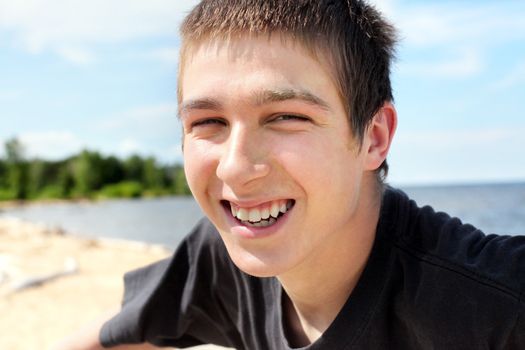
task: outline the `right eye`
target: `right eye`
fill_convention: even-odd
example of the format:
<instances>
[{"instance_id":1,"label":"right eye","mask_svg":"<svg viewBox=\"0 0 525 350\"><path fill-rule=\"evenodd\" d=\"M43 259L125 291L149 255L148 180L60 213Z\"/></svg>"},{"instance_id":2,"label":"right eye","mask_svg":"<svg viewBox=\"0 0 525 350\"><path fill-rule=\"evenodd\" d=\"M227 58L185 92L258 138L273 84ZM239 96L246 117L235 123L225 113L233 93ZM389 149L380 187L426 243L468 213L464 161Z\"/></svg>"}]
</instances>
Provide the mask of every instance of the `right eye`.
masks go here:
<instances>
[{"instance_id":1,"label":"right eye","mask_svg":"<svg viewBox=\"0 0 525 350\"><path fill-rule=\"evenodd\" d=\"M226 125L225 121L219 118L205 118L207 119L202 119L194 121L191 125L192 128L198 127L215 126Z\"/></svg>"}]
</instances>

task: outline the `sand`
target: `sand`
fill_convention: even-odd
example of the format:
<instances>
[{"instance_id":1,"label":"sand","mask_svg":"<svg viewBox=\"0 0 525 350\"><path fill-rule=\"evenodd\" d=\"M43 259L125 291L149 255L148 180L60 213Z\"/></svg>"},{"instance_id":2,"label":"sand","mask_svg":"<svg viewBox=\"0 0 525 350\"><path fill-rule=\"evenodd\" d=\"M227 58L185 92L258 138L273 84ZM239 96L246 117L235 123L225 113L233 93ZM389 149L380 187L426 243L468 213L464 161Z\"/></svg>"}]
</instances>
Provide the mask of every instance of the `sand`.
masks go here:
<instances>
[{"instance_id":1,"label":"sand","mask_svg":"<svg viewBox=\"0 0 525 350\"><path fill-rule=\"evenodd\" d=\"M170 252L165 247L125 241L85 239L66 234L62 230L16 220L1 218L0 223L0 349L47 349L55 342L109 310L119 305L123 292L122 276L125 272L168 256ZM42 284L28 285L28 281L56 274L64 274ZM205 346L198 349L218 349L217 347Z\"/></svg>"}]
</instances>

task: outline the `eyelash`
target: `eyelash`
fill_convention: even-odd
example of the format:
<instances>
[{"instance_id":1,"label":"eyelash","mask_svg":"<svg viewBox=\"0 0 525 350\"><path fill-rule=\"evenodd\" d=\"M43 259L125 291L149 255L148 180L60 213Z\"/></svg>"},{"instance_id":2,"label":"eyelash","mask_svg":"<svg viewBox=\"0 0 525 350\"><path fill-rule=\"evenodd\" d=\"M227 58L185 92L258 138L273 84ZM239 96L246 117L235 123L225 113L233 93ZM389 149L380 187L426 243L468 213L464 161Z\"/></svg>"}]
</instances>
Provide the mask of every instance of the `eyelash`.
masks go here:
<instances>
[{"instance_id":1,"label":"eyelash","mask_svg":"<svg viewBox=\"0 0 525 350\"><path fill-rule=\"evenodd\" d=\"M291 121L295 121L304 122L311 121L311 119L305 116L292 114L282 114L272 117L269 122ZM198 120L192 123L191 125L192 129L194 127L218 124L222 125L226 125L225 121L219 118L210 118L208 119Z\"/></svg>"},{"instance_id":2,"label":"eyelash","mask_svg":"<svg viewBox=\"0 0 525 350\"><path fill-rule=\"evenodd\" d=\"M208 118L210 119L205 119L196 121L191 124L191 127L204 126L204 125L219 124L225 124L225 122L223 120L214 118Z\"/></svg>"},{"instance_id":3,"label":"eyelash","mask_svg":"<svg viewBox=\"0 0 525 350\"><path fill-rule=\"evenodd\" d=\"M280 114L282 115L278 115L270 121L287 121L291 120L298 121L310 121L311 119L307 117L301 115L287 114Z\"/></svg>"}]
</instances>

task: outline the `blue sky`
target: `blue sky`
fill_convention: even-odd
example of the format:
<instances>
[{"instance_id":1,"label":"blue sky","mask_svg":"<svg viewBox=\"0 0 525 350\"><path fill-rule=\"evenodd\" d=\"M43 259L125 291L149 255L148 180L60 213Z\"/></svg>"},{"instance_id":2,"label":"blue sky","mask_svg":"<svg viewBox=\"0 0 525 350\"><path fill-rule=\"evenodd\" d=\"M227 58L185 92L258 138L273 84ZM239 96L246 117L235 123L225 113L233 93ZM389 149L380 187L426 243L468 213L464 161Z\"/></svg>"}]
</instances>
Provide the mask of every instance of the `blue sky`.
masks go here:
<instances>
[{"instance_id":1,"label":"blue sky","mask_svg":"<svg viewBox=\"0 0 525 350\"><path fill-rule=\"evenodd\" d=\"M176 81L178 40L177 29L181 19L196 1L162 0L30 0L24 1L0 0L0 143L15 135L26 145L28 156L58 159L87 148L121 156L137 153L154 156L164 162L181 161L180 130L176 116ZM525 181L525 119L522 112L525 93L525 1L430 1L372 0L399 29L402 37L392 78L399 119L399 126L390 157L391 171L390 181L395 184L417 184L513 181Z\"/></svg>"}]
</instances>

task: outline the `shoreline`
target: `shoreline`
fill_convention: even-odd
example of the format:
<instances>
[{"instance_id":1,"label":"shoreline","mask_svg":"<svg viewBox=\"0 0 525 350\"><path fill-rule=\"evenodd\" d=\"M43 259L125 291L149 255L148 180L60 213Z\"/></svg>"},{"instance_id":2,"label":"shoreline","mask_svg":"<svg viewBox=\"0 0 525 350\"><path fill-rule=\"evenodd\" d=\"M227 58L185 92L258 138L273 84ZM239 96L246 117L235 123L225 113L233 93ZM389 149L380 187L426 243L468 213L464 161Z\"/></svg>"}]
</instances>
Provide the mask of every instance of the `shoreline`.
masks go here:
<instances>
[{"instance_id":1,"label":"shoreline","mask_svg":"<svg viewBox=\"0 0 525 350\"><path fill-rule=\"evenodd\" d=\"M165 194L167 195L148 195L136 197L105 197L83 198L67 198L45 199L36 199L14 200L0 200L0 211L3 209L19 208L24 207L38 205L70 204L89 203L96 203L105 201L120 200L139 200L160 198L171 197L192 197L189 195Z\"/></svg>"},{"instance_id":2,"label":"shoreline","mask_svg":"<svg viewBox=\"0 0 525 350\"><path fill-rule=\"evenodd\" d=\"M50 205L57 204L80 203L87 203L96 202L97 200L85 198L80 198L78 199L47 199L25 200L10 200L0 201L0 211L3 209L8 209L25 207L37 205Z\"/></svg>"},{"instance_id":3,"label":"shoreline","mask_svg":"<svg viewBox=\"0 0 525 350\"><path fill-rule=\"evenodd\" d=\"M47 349L53 344L121 303L123 292L123 274L128 271L167 257L171 254L170 250L161 245L115 239L100 239L86 238L70 235L62 229L28 222L14 218L0 217L0 315L0 349ZM213 346L203 346L195 349L220 349Z\"/></svg>"}]
</instances>

